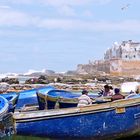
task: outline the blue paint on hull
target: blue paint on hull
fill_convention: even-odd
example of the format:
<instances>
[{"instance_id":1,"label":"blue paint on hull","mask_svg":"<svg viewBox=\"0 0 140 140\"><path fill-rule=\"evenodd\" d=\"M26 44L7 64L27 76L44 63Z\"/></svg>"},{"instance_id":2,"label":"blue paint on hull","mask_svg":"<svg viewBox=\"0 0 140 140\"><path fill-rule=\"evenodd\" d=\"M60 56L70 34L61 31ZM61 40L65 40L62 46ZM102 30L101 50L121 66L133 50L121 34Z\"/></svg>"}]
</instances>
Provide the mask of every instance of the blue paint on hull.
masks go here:
<instances>
[{"instance_id":1,"label":"blue paint on hull","mask_svg":"<svg viewBox=\"0 0 140 140\"><path fill-rule=\"evenodd\" d=\"M1 119L8 111L8 102L4 97L0 96L0 121Z\"/></svg>"},{"instance_id":2,"label":"blue paint on hull","mask_svg":"<svg viewBox=\"0 0 140 140\"><path fill-rule=\"evenodd\" d=\"M7 93L1 94L1 96L8 100L9 106L8 112L14 112L15 106L17 104L18 94L15 92L9 92L11 93Z\"/></svg>"},{"instance_id":3,"label":"blue paint on hull","mask_svg":"<svg viewBox=\"0 0 140 140\"><path fill-rule=\"evenodd\" d=\"M17 110L22 108L23 107L27 105L38 105L38 101L36 93L38 92L42 92L43 93L47 92L50 87L51 86L46 86L44 87L39 88L28 90L26 90L19 93L19 96L15 110L16 109Z\"/></svg>"},{"instance_id":4,"label":"blue paint on hull","mask_svg":"<svg viewBox=\"0 0 140 140\"><path fill-rule=\"evenodd\" d=\"M22 122L16 123L16 128L17 134L26 135L30 135L47 137L54 138L66 138L64 139L71 138L80 138L97 139L116 138L137 133L138 130L140 130L140 105L134 105L136 106L128 107L126 108L126 112L120 114L116 113L114 109L106 110L107 111L93 112L86 112L83 114L75 113L68 116L63 116L59 115L54 117L55 118L49 118L45 119L45 115L41 120L36 120L28 122Z\"/></svg>"},{"instance_id":5,"label":"blue paint on hull","mask_svg":"<svg viewBox=\"0 0 140 140\"><path fill-rule=\"evenodd\" d=\"M38 103L37 98L36 96L32 96L27 98L21 99L23 98L18 99L17 104L15 108L16 110L19 109L20 109L26 105L33 105Z\"/></svg>"},{"instance_id":6,"label":"blue paint on hull","mask_svg":"<svg viewBox=\"0 0 140 140\"><path fill-rule=\"evenodd\" d=\"M0 95L9 101L13 101L16 97L17 99L18 94L15 92L11 92L2 94Z\"/></svg>"}]
</instances>

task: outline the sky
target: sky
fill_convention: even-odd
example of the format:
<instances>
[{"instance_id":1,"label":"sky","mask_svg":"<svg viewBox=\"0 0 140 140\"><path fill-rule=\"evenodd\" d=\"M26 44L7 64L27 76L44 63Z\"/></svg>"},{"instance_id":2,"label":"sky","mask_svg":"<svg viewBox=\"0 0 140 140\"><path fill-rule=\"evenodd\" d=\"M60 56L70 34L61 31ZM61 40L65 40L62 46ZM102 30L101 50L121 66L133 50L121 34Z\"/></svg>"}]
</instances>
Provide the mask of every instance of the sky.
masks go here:
<instances>
[{"instance_id":1,"label":"sky","mask_svg":"<svg viewBox=\"0 0 140 140\"><path fill-rule=\"evenodd\" d=\"M112 46L115 41L121 43L121 41L128 40L140 41L140 13L139 15L140 0L0 0L0 65L0 73L13 72L19 73L26 72L30 69L39 70L46 69L53 70L57 72L62 72L70 70L75 70L78 64L87 64L91 60L96 60L103 59L104 53L106 50Z\"/></svg>"}]
</instances>

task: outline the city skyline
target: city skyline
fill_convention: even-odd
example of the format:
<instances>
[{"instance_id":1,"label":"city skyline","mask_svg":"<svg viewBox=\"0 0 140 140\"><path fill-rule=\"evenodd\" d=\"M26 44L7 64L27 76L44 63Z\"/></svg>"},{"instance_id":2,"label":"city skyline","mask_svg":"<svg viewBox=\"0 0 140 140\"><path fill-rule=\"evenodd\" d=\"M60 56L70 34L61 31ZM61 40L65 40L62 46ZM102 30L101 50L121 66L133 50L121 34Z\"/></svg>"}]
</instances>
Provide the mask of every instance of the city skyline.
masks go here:
<instances>
[{"instance_id":1,"label":"city skyline","mask_svg":"<svg viewBox=\"0 0 140 140\"><path fill-rule=\"evenodd\" d=\"M71 70L75 70L78 63L79 64L83 64L88 63L89 60L94 60L103 59L104 53L107 49L111 47L114 42L120 42L124 40L133 40L139 43L140 39L139 37L140 33L140 16L138 12L140 3L140 1L134 0L88 0L38 0L2 0L0 3L0 50L1 48L0 56L0 60L1 66L0 73L13 72L26 72L30 69L39 70L46 69L50 69L59 72Z\"/></svg>"}]
</instances>

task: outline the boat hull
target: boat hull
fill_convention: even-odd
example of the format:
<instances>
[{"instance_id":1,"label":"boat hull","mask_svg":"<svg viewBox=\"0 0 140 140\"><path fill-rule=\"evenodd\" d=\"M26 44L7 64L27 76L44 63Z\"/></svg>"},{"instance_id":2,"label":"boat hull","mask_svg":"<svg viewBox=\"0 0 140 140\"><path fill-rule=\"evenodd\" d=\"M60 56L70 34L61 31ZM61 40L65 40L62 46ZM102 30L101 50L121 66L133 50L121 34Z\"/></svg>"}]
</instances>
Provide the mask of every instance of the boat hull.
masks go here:
<instances>
[{"instance_id":1,"label":"boat hull","mask_svg":"<svg viewBox=\"0 0 140 140\"><path fill-rule=\"evenodd\" d=\"M114 138L112 139L123 137L139 134L140 130L140 98L138 102L136 104L134 99L132 103L131 101L131 105L127 104L128 101L125 101L111 103L107 103L99 105L94 105L81 108L60 109L51 111L43 111L23 113L18 113L14 116L16 124L15 123L17 134L24 135L30 135L47 137L54 138L76 138L101 139ZM122 102L122 107L118 106Z\"/></svg>"}]
</instances>

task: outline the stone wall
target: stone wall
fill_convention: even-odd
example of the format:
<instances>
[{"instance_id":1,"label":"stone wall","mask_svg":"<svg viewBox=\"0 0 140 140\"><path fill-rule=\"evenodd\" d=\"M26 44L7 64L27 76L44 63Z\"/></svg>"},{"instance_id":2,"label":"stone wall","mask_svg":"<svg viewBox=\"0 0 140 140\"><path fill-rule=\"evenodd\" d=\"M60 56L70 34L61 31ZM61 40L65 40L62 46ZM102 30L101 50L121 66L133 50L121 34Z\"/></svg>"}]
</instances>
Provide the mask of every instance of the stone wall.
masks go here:
<instances>
[{"instance_id":1,"label":"stone wall","mask_svg":"<svg viewBox=\"0 0 140 140\"><path fill-rule=\"evenodd\" d=\"M140 75L140 61L122 61L122 74L125 75Z\"/></svg>"},{"instance_id":2,"label":"stone wall","mask_svg":"<svg viewBox=\"0 0 140 140\"><path fill-rule=\"evenodd\" d=\"M104 61L100 62L96 64L95 65L97 71L102 71L106 73L109 73L110 71L110 61Z\"/></svg>"},{"instance_id":3,"label":"stone wall","mask_svg":"<svg viewBox=\"0 0 140 140\"><path fill-rule=\"evenodd\" d=\"M91 74L96 72L96 68L95 65L91 64L79 64L77 67L76 73L77 72L79 74Z\"/></svg>"},{"instance_id":4,"label":"stone wall","mask_svg":"<svg viewBox=\"0 0 140 140\"><path fill-rule=\"evenodd\" d=\"M92 74L104 72L115 76L127 76L140 75L140 61L136 60L137 61L129 61L118 59L114 59L110 60L100 61L98 63L94 64L89 64L81 65L83 64L78 65L76 72L80 74Z\"/></svg>"}]
</instances>

